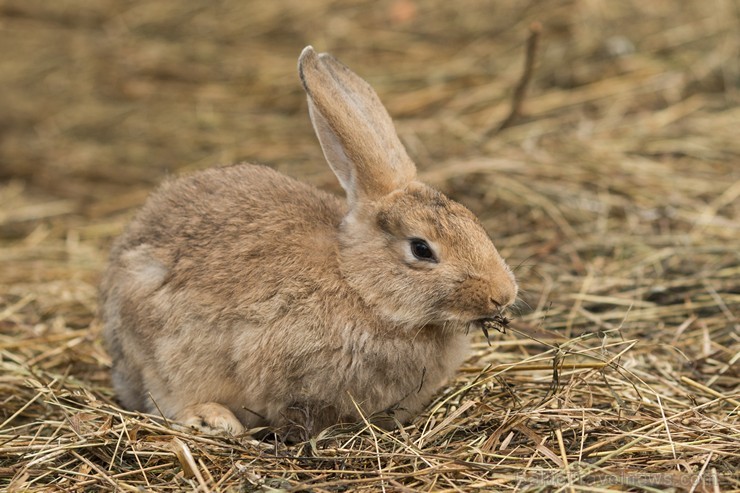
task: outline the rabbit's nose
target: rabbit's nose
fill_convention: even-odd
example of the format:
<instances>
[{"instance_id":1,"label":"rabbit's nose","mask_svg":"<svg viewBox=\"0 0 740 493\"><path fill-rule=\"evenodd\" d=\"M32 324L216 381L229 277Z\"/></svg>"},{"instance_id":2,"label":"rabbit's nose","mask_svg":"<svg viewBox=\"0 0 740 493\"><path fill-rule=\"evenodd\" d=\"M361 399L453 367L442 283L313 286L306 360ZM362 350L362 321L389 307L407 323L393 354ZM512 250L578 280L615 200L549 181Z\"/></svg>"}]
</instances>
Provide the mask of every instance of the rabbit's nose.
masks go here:
<instances>
[{"instance_id":1,"label":"rabbit's nose","mask_svg":"<svg viewBox=\"0 0 740 493\"><path fill-rule=\"evenodd\" d=\"M489 302L495 310L500 311L511 305L515 302L518 290L516 284L512 283L504 286L498 286L494 289L494 293L491 294L489 298Z\"/></svg>"},{"instance_id":2,"label":"rabbit's nose","mask_svg":"<svg viewBox=\"0 0 740 493\"><path fill-rule=\"evenodd\" d=\"M492 297L489 300L489 312L494 316L500 314L504 309L507 305L498 301L498 300Z\"/></svg>"}]
</instances>

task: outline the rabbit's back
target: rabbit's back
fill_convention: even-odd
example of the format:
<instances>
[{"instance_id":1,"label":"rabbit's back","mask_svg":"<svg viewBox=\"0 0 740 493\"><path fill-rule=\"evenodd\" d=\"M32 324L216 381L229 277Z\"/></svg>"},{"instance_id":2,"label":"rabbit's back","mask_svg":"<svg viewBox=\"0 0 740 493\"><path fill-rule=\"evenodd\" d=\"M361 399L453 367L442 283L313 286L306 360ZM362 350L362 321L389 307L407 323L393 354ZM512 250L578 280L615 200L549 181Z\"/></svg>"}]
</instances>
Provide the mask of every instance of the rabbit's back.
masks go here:
<instances>
[{"instance_id":1,"label":"rabbit's back","mask_svg":"<svg viewBox=\"0 0 740 493\"><path fill-rule=\"evenodd\" d=\"M169 286L201 290L204 298L260 298L259 287L276 287L266 285L278 272L283 275L294 267L296 274L315 268L320 270L312 279L323 279L327 272L325 262L335 260L336 232L344 214L344 207L335 197L262 166L242 164L207 170L165 184L152 196L113 249L112 261L120 260L142 248L163 267L162 276ZM252 281L249 291L244 288L245 276Z\"/></svg>"},{"instance_id":2,"label":"rabbit's back","mask_svg":"<svg viewBox=\"0 0 740 493\"><path fill-rule=\"evenodd\" d=\"M335 197L263 166L241 164L220 168L208 169L186 177L169 181L153 194L127 230L114 247L111 255L114 259L126 251L144 244L154 247L158 252L161 261L173 266L186 257L196 258L201 262L209 258L228 259L235 256L246 258L257 253L264 259L264 252L253 252L263 238L273 251L275 235L286 235L284 245L291 245L291 239L300 237L307 233L333 236L345 212L345 206Z\"/></svg>"}]
</instances>

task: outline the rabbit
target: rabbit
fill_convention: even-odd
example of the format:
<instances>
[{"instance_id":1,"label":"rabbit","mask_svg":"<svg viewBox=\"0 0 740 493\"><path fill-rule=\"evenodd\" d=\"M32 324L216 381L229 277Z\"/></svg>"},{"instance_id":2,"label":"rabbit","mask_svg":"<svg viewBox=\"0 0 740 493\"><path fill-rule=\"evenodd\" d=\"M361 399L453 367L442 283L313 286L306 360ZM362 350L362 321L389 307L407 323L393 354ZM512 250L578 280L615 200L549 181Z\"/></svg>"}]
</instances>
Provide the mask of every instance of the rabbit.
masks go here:
<instances>
[{"instance_id":1,"label":"rabbit","mask_svg":"<svg viewBox=\"0 0 740 493\"><path fill-rule=\"evenodd\" d=\"M513 274L472 212L416 179L416 169L396 134L391 118L370 85L336 59L309 46L299 55L298 72L307 97L310 118L327 162L346 193L346 201L260 165L239 164L209 169L166 182L151 196L113 246L100 286L103 337L112 358L112 381L120 403L126 408L153 413L200 431L238 434L265 426L282 437L307 438L334 424L350 424L376 418L382 427L408 423L455 374L469 352L468 330L496 316L515 301L518 287Z\"/></svg>"}]
</instances>

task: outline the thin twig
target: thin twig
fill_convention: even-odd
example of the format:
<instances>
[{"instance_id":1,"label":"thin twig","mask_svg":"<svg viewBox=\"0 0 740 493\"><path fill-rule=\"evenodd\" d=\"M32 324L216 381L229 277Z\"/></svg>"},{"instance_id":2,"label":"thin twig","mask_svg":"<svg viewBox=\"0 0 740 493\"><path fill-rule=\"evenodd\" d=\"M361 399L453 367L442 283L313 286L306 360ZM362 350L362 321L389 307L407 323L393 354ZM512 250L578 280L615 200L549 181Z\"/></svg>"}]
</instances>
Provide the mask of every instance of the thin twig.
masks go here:
<instances>
[{"instance_id":1,"label":"thin twig","mask_svg":"<svg viewBox=\"0 0 740 493\"><path fill-rule=\"evenodd\" d=\"M508 115L501 123L498 127L493 127L484 134L482 140L486 139L513 125L515 121L521 117L523 104L527 90L533 75L536 58L542 27L539 22L533 22L529 28L529 34L526 45L525 57L523 71L512 95L511 107Z\"/></svg>"}]
</instances>

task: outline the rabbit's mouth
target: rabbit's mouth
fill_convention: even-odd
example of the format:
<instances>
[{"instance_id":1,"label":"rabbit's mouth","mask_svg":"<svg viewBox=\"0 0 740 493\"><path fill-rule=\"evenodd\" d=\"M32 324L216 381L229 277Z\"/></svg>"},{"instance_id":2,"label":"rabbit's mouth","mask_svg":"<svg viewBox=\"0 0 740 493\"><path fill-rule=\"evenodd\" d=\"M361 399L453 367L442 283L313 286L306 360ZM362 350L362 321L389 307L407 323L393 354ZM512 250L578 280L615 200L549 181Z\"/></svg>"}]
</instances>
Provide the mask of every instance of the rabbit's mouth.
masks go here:
<instances>
[{"instance_id":1,"label":"rabbit's mouth","mask_svg":"<svg viewBox=\"0 0 740 493\"><path fill-rule=\"evenodd\" d=\"M475 320L472 324L480 328L485 336L489 346L491 345L489 335L489 330L492 329L497 330L502 333L506 333L506 330L511 320L504 315L498 314L492 317L488 317Z\"/></svg>"}]
</instances>

